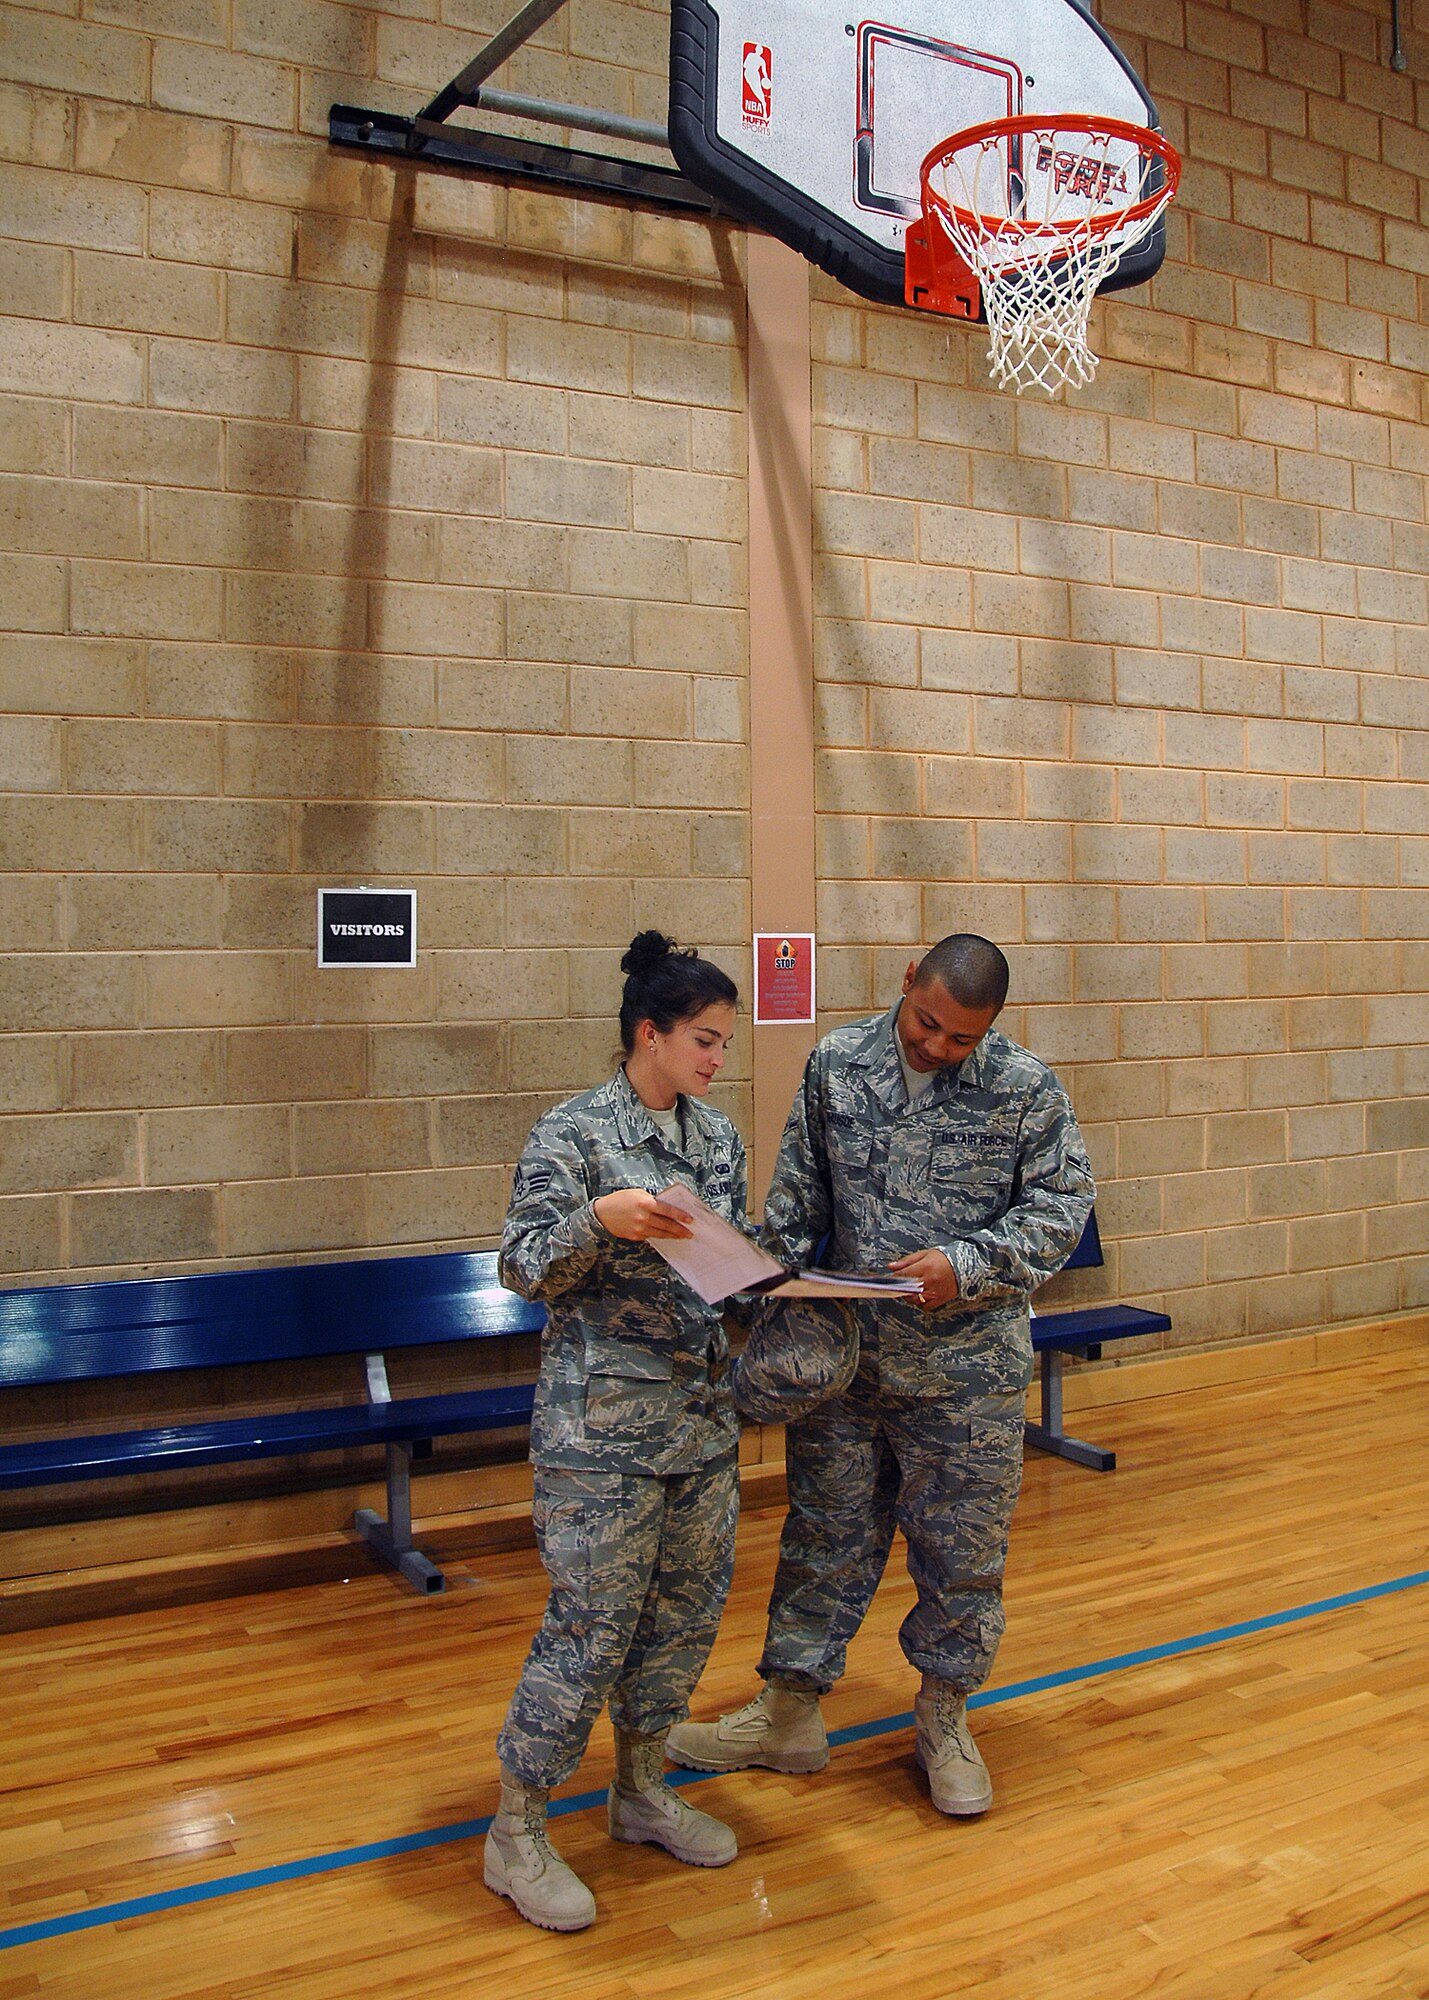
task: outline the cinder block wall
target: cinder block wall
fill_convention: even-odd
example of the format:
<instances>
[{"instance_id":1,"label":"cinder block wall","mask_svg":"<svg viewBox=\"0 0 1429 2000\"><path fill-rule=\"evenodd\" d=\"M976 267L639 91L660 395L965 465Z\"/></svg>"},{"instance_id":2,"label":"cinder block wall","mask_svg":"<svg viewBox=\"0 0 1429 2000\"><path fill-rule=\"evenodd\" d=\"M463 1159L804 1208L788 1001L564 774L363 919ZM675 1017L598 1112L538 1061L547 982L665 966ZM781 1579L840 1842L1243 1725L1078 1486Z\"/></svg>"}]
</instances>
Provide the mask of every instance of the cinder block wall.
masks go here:
<instances>
[{"instance_id":1,"label":"cinder block wall","mask_svg":"<svg viewBox=\"0 0 1429 2000\"><path fill-rule=\"evenodd\" d=\"M414 111L507 15L506 0L66 0L0 9L4 518L0 877L0 1260L9 1281L492 1239L516 1148L537 1109L605 1068L619 946L646 922L710 946L745 978L748 921L743 306L740 233L366 162L326 147L333 98ZM1097 307L1098 380L1054 405L989 389L977 333L872 308L814 277L822 992L835 1020L884 1001L919 939L976 926L1016 948L1013 1028L1066 1074L1095 1149L1111 1263L1081 1288L1170 1304L1180 1343L1232 1340L1419 1305L1429 1288L1429 652L1426 642L1429 12L1406 3L1407 76L1390 71L1382 2L1105 0L1101 15L1148 81L1188 167L1156 284ZM665 7L573 0L502 79L514 88L662 114ZM363 880L418 887L423 962L414 973L318 974L313 963L315 887Z\"/></svg>"},{"instance_id":2,"label":"cinder block wall","mask_svg":"<svg viewBox=\"0 0 1429 2000\"><path fill-rule=\"evenodd\" d=\"M334 98L414 111L501 25L506 4L338 6L319 0L64 0L3 10L0 200L7 230L0 366L7 636L0 671L4 960L0 961L0 1264L10 1281L493 1239L520 1144L539 1109L609 1066L620 948L647 923L699 942L744 976L748 919L742 242L738 233L365 162L325 143ZM667 69L667 17L660 7L578 0L502 76L509 87L661 117ZM357 882L416 885L421 953L416 971L317 971L315 888Z\"/></svg>"},{"instance_id":3,"label":"cinder block wall","mask_svg":"<svg viewBox=\"0 0 1429 2000\"><path fill-rule=\"evenodd\" d=\"M1098 1170L1109 1269L1057 1282L1061 1294L1163 1302L1176 1321L1166 1346L1229 1341L1422 1305L1429 1292L1429 651L1426 635L1429 285L1429 9L1406 10L1407 75L1389 69L1388 11L1376 5L1105 0L1099 14L1146 80L1187 166L1164 269L1151 287L1097 304L1094 346L1106 358L1093 385L1056 403L989 392L977 335L864 308L825 280L817 283L821 934L824 998L855 1014L896 991L912 939L969 927L1016 943L1013 1031L1057 1065L1074 1093Z\"/></svg>"}]
</instances>

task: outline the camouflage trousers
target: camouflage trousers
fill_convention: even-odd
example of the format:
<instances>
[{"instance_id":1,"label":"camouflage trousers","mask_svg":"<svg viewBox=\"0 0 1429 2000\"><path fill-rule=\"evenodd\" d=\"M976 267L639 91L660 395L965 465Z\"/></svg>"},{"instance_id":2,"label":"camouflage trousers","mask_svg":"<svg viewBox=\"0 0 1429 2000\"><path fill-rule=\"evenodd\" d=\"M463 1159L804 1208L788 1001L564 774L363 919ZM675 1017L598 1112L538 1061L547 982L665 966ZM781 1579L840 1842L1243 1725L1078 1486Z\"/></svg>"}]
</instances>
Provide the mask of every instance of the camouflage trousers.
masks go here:
<instances>
[{"instance_id":1,"label":"camouflage trousers","mask_svg":"<svg viewBox=\"0 0 1429 2000\"><path fill-rule=\"evenodd\" d=\"M540 1556L550 1582L549 1599L496 1744L501 1763L530 1786L558 1786L576 1770L599 1712L608 1703L616 1727L640 1734L658 1734L683 1719L712 1645L731 1580L738 1505L737 1465L732 1457L671 1477L536 1467L533 1519Z\"/></svg>"},{"instance_id":2,"label":"camouflage trousers","mask_svg":"<svg viewBox=\"0 0 1429 2000\"><path fill-rule=\"evenodd\" d=\"M864 1388L862 1369L850 1393L832 1399L786 1430L789 1500L759 1671L823 1693L842 1675L848 1645L866 1615L890 1554L895 1527L907 1538L908 1568L918 1595L898 1634L904 1654L912 1665L970 1694L989 1676L1004 1629L1002 1586L1010 1523L1022 1477L1023 1394L946 1391L923 1397L893 1396Z\"/></svg>"}]
</instances>

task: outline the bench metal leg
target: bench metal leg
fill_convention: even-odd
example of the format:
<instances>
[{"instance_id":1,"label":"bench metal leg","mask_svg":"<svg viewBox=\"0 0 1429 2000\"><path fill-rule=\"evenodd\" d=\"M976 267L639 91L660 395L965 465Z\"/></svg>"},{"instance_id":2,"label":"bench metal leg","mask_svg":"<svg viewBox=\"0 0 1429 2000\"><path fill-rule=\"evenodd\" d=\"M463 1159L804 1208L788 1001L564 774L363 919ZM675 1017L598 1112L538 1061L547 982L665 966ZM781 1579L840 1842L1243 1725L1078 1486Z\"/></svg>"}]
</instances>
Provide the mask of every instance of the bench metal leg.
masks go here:
<instances>
[{"instance_id":1,"label":"bench metal leg","mask_svg":"<svg viewBox=\"0 0 1429 2000\"><path fill-rule=\"evenodd\" d=\"M1113 1470L1116 1464L1116 1452L1067 1436L1063 1429L1062 1367L1064 1358L1062 1350L1044 1349L1039 1356L1042 1406L1041 1423L1026 1422L1024 1428L1025 1442L1038 1449L1099 1471Z\"/></svg>"},{"instance_id":2,"label":"bench metal leg","mask_svg":"<svg viewBox=\"0 0 1429 2000\"><path fill-rule=\"evenodd\" d=\"M355 1524L360 1535L385 1562L398 1569L421 1594L438 1594L445 1590L445 1575L412 1543L410 1476L412 1445L394 1442L387 1447L387 1484L388 1512L386 1520L372 1509L362 1508L355 1513Z\"/></svg>"}]
</instances>

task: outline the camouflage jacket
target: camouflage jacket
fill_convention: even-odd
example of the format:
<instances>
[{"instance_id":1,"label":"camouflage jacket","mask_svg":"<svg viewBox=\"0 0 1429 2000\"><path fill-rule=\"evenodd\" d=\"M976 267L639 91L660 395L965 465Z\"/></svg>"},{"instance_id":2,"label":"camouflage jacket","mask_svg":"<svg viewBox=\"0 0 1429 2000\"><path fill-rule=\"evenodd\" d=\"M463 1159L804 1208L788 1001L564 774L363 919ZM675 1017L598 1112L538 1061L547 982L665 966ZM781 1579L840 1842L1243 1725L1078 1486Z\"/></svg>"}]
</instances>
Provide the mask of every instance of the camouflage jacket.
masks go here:
<instances>
[{"instance_id":1,"label":"camouflage jacket","mask_svg":"<svg viewBox=\"0 0 1429 2000\"><path fill-rule=\"evenodd\" d=\"M739 1433L727 1382L728 1346L720 1308L706 1305L651 1246L613 1239L595 1218L591 1204L601 1195L633 1185L655 1192L680 1179L725 1218L744 1226L746 1171L743 1143L728 1117L686 1096L680 1099L687 1145L683 1154L670 1149L620 1069L609 1081L554 1108L536 1122L517 1167L499 1256L502 1285L547 1307L531 1436L531 1459L543 1465L576 1470L669 1475L733 1452Z\"/></svg>"},{"instance_id":2,"label":"camouflage jacket","mask_svg":"<svg viewBox=\"0 0 1429 2000\"><path fill-rule=\"evenodd\" d=\"M901 1300L858 1305L863 1356L877 1355L880 1388L894 1394L935 1394L962 1384L991 1392L1016 1389L1031 1378L1028 1294L1058 1270L1078 1242L1096 1191L1071 1102L1046 1064L993 1029L958 1067L946 1068L910 1103L895 1042L896 1005L890 1012L839 1028L822 1040L811 1056L787 1122L764 1215L764 1246L786 1263L807 1262L827 1237L820 1262L830 1267L876 1269L905 1254L936 1247L948 1256L957 1274L959 1297L933 1313Z\"/></svg>"}]
</instances>

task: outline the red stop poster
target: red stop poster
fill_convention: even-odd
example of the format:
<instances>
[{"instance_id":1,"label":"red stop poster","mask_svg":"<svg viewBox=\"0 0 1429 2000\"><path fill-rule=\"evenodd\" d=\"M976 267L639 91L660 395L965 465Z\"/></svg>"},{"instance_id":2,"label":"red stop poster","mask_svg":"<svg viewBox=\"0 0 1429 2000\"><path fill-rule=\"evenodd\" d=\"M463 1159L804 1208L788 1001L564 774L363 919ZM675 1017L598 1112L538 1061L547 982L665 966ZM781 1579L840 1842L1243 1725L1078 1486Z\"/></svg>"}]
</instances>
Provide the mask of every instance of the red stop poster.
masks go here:
<instances>
[{"instance_id":1,"label":"red stop poster","mask_svg":"<svg viewBox=\"0 0 1429 2000\"><path fill-rule=\"evenodd\" d=\"M755 1004L754 1019L756 1024L790 1023L807 1024L815 1020L814 938L812 934L755 934Z\"/></svg>"}]
</instances>

